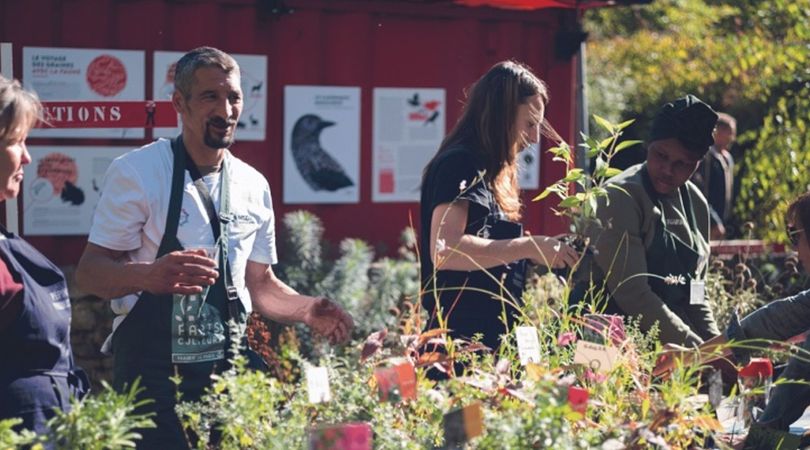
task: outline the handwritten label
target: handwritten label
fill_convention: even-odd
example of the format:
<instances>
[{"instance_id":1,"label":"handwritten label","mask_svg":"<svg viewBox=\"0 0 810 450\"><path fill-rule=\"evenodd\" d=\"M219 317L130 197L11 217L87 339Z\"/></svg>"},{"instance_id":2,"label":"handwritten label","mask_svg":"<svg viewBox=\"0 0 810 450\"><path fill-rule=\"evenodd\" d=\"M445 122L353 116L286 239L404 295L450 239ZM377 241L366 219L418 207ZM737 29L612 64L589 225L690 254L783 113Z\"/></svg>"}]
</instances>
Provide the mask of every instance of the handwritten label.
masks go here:
<instances>
[{"instance_id":1,"label":"handwritten label","mask_svg":"<svg viewBox=\"0 0 810 450\"><path fill-rule=\"evenodd\" d=\"M577 344L574 357L574 363L584 365L594 371L606 373L610 371L614 366L619 357L618 350L614 347L607 347L603 345L580 340Z\"/></svg>"},{"instance_id":2,"label":"handwritten label","mask_svg":"<svg viewBox=\"0 0 810 450\"><path fill-rule=\"evenodd\" d=\"M536 328L531 326L521 326L515 328L516 338L520 363L524 366L528 363L538 363L540 360L540 347Z\"/></svg>"},{"instance_id":3,"label":"handwritten label","mask_svg":"<svg viewBox=\"0 0 810 450\"><path fill-rule=\"evenodd\" d=\"M306 366L306 376L309 398L309 403L316 403L327 402L331 400L331 394L327 369L325 367L315 366Z\"/></svg>"}]
</instances>

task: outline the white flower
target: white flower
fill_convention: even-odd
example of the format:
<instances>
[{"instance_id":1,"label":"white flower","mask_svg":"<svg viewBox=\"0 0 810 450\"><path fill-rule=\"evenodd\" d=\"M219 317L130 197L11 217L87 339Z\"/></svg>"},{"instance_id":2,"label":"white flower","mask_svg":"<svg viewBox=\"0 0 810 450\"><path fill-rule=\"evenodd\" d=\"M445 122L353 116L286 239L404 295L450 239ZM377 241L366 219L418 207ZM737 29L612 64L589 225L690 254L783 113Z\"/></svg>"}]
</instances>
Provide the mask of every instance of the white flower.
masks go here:
<instances>
[{"instance_id":1,"label":"white flower","mask_svg":"<svg viewBox=\"0 0 810 450\"><path fill-rule=\"evenodd\" d=\"M467 182L466 180L462 180L459 185L459 189L460 191L464 191L465 190L467 186Z\"/></svg>"},{"instance_id":2,"label":"white flower","mask_svg":"<svg viewBox=\"0 0 810 450\"><path fill-rule=\"evenodd\" d=\"M436 253L439 254L443 253L447 248L445 239L437 239L436 242Z\"/></svg>"},{"instance_id":3,"label":"white flower","mask_svg":"<svg viewBox=\"0 0 810 450\"><path fill-rule=\"evenodd\" d=\"M670 285L684 285L686 284L686 280L684 276L682 275L675 275L671 274L666 276L663 280L665 284Z\"/></svg>"}]
</instances>

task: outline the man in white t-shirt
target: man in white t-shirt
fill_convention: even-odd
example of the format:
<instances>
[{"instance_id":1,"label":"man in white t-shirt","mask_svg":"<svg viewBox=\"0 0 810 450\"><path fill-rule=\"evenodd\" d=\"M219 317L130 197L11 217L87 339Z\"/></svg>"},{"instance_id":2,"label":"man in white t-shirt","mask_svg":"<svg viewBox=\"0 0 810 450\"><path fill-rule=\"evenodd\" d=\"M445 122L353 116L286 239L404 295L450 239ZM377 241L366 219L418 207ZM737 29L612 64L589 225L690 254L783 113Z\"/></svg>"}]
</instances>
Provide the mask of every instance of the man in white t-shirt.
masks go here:
<instances>
[{"instance_id":1,"label":"man in white t-shirt","mask_svg":"<svg viewBox=\"0 0 810 450\"><path fill-rule=\"evenodd\" d=\"M87 244L75 275L82 290L112 301L115 318L113 334L104 347L114 352L114 385L120 389L140 378L158 427L141 431L144 437L138 448L185 448L189 447L174 411L175 388L168 378L178 372L184 379L179 389L185 400L197 399L210 383L210 375L226 368L229 344L229 319L244 327L245 314L253 309L263 316L282 322L302 322L334 343L346 341L353 326L352 318L332 301L298 294L274 275L271 265L277 263L272 202L268 183L260 173L228 152L235 139L236 126L243 104L239 68L232 56L211 47L202 47L185 54L176 65L173 103L182 120L182 136L172 141L161 139L115 160L107 172Z\"/></svg>"}]
</instances>

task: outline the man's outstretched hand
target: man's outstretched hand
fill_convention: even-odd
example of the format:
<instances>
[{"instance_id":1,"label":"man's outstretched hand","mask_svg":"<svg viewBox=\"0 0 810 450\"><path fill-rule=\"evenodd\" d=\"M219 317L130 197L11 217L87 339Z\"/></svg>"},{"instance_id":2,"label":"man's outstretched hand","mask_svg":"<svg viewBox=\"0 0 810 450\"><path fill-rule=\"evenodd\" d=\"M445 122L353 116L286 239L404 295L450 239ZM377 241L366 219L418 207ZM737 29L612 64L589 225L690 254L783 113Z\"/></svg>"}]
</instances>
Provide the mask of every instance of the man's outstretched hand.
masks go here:
<instances>
[{"instance_id":1,"label":"man's outstretched hand","mask_svg":"<svg viewBox=\"0 0 810 450\"><path fill-rule=\"evenodd\" d=\"M311 304L305 314L304 318L304 322L316 333L327 338L331 344L343 343L347 341L354 326L352 317L340 306L335 302L324 297L318 297Z\"/></svg>"}]
</instances>

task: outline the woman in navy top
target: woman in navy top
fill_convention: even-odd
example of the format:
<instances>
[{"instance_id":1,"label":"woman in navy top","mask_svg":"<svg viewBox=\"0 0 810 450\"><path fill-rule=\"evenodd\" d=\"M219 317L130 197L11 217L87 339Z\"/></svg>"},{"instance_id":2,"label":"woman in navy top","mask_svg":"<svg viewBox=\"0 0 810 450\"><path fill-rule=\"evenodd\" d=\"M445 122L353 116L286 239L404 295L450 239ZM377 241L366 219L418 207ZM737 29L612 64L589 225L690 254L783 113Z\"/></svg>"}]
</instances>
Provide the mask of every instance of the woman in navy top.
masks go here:
<instances>
[{"instance_id":1,"label":"woman in navy top","mask_svg":"<svg viewBox=\"0 0 810 450\"><path fill-rule=\"evenodd\" d=\"M70 396L83 396L87 389L87 379L83 372L74 365L69 335L71 308L65 279L61 271L38 251L20 238L0 226L0 419L17 418L23 419L20 427L32 430L39 434L47 434L46 422L57 409L68 410ZM23 178L23 167L32 161L25 142L28 132L40 118L41 106L35 95L22 89L20 83L0 77L0 201L16 198Z\"/></svg>"}]
</instances>

